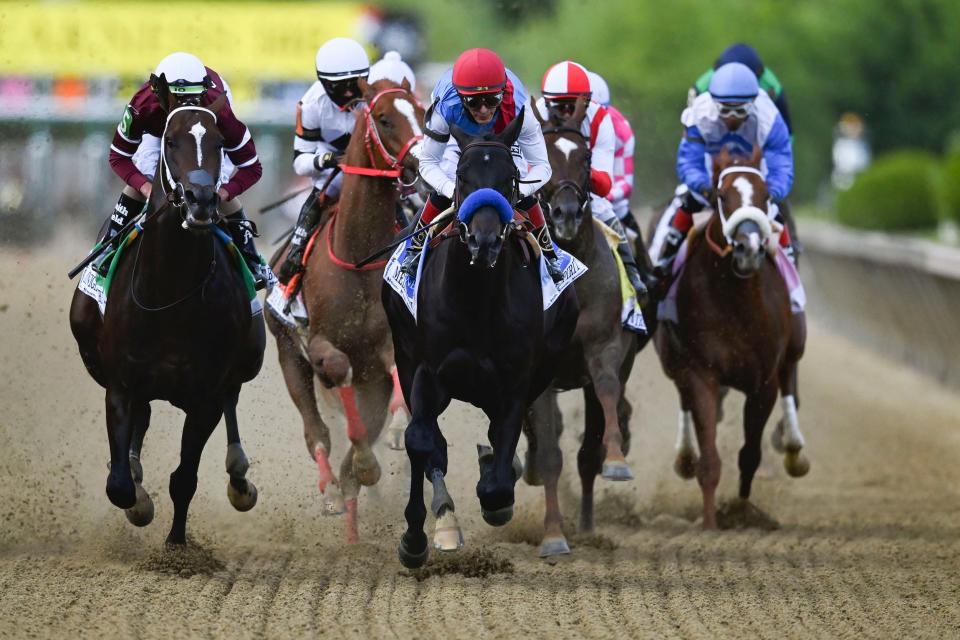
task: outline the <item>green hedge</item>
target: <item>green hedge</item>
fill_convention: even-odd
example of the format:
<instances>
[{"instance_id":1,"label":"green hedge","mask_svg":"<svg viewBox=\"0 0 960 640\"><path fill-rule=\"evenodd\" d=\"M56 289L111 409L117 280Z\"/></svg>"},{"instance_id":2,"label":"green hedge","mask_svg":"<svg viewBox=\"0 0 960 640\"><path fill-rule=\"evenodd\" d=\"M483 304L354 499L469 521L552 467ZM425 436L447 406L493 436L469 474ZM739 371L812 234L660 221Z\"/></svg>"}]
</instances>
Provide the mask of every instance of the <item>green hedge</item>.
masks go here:
<instances>
[{"instance_id":1,"label":"green hedge","mask_svg":"<svg viewBox=\"0 0 960 640\"><path fill-rule=\"evenodd\" d=\"M949 155L945 160L942 173L942 182L945 210L946 215L955 221L960 222L960 152Z\"/></svg>"},{"instance_id":2,"label":"green hedge","mask_svg":"<svg viewBox=\"0 0 960 640\"><path fill-rule=\"evenodd\" d=\"M935 227L938 223L941 201L939 193L940 162L934 155L920 151L902 151L885 155L858 177L850 189L839 194L837 204L837 217L840 222L853 227L893 231L926 229Z\"/></svg>"}]
</instances>

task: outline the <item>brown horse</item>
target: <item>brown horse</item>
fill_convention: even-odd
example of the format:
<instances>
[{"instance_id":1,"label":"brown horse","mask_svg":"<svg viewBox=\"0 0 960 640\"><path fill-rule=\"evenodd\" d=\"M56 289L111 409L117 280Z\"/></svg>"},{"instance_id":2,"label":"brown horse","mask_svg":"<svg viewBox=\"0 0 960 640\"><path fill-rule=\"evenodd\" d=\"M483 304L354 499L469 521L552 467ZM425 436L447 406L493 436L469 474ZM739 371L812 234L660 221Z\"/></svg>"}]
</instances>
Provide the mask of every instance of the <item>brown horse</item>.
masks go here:
<instances>
[{"instance_id":1,"label":"brown horse","mask_svg":"<svg viewBox=\"0 0 960 640\"><path fill-rule=\"evenodd\" d=\"M125 510L129 521L140 527L151 522L154 511L151 499L142 486L140 451L150 418L150 400L164 399L186 412L179 465L170 477L169 490L175 509L168 544L185 544L187 511L197 485L197 470L204 445L222 416L226 417L228 436L227 470L231 477L227 493L233 506L243 512L255 506L257 490L244 478L248 464L240 444L236 411L241 385L256 376L261 367L266 340L261 314L251 315L251 304L237 260L217 238L220 213L214 177L219 176L223 139L216 126L216 115L226 99L222 98L209 107L183 106L170 112L162 141L161 157L149 205L152 213L143 224L143 230L113 268L109 296L102 319L96 302L77 289L70 310L70 324L85 365L93 378L106 389L106 417L111 461L106 490L111 503Z\"/></svg>"},{"instance_id":2,"label":"brown horse","mask_svg":"<svg viewBox=\"0 0 960 640\"><path fill-rule=\"evenodd\" d=\"M582 388L585 402L585 432L577 459L582 488L580 532L593 532L593 492L596 475L613 481L631 480L633 475L625 460L629 447L629 421L632 409L624 394L624 388L632 367L636 351L636 335L621 326L621 286L616 260L605 236L592 217L590 207L590 144L580 131L587 103L580 101L571 117L561 123L543 120L536 108L531 109L541 123L553 172L550 182L541 189L541 198L550 203L548 219L552 236L561 248L577 257L590 268L575 284L580 312L574 337L562 354L552 385L531 405L525 425L529 444L524 478L530 484L544 484L546 509L544 538L539 551L541 557L570 553L570 549L561 529L562 517L559 505L558 484L563 463L559 440L563 425L557 401L557 390Z\"/></svg>"},{"instance_id":3,"label":"brown horse","mask_svg":"<svg viewBox=\"0 0 960 640\"><path fill-rule=\"evenodd\" d=\"M681 406L676 471L683 477L697 476L703 495L703 528L717 529L715 491L719 480L721 463L716 445L716 428L722 387L732 387L746 394L744 413L744 444L739 453L739 508L753 509L749 502L752 480L760 462L762 431L781 391L784 414L774 435L774 444L786 449L785 466L792 477L805 475L810 465L800 451L803 441L797 418L797 368L805 346L806 329L804 313L791 313L789 290L765 248L777 246L767 216L768 194L760 169L761 156L758 147L748 161L732 160L724 150L715 161L714 175L718 176L716 206L704 230L688 239L687 258L676 290L677 322L661 321L654 341L664 370L674 382L680 394Z\"/></svg>"},{"instance_id":4,"label":"brown horse","mask_svg":"<svg viewBox=\"0 0 960 640\"><path fill-rule=\"evenodd\" d=\"M359 117L341 165L345 175L337 213L321 230L305 268L302 291L310 322L304 338L268 313L268 326L278 342L279 359L288 391L302 417L307 451L317 465L327 514L346 513L346 542L357 541L357 498L360 486L371 486L379 480L380 467L371 447L382 429L397 381L390 330L380 299L384 261L358 269L353 265L392 241L395 233L395 213L399 180L415 181L418 161L408 150L420 139L424 113L405 80L401 86L384 79L369 85L361 78L360 85L366 105L363 117ZM329 465L331 446L329 429L319 414L313 379L315 374L325 390L336 389L347 421L347 434L352 446L342 462L338 482ZM282 263L286 250L275 255L273 265Z\"/></svg>"}]
</instances>

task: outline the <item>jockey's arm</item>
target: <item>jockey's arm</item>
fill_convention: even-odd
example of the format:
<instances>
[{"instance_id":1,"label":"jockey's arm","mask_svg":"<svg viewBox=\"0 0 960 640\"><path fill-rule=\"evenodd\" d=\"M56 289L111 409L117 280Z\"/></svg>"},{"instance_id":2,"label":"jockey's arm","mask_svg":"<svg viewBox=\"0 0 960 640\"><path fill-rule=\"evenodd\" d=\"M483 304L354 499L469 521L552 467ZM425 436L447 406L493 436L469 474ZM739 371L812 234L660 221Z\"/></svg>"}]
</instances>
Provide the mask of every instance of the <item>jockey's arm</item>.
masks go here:
<instances>
[{"instance_id":1,"label":"jockey's arm","mask_svg":"<svg viewBox=\"0 0 960 640\"><path fill-rule=\"evenodd\" d=\"M591 191L598 196L605 197L609 194L613 182L614 166L614 157L616 146L616 137L611 116L605 110L602 115L595 116L603 118L597 130L596 139L591 150Z\"/></svg>"},{"instance_id":2,"label":"jockey's arm","mask_svg":"<svg viewBox=\"0 0 960 640\"><path fill-rule=\"evenodd\" d=\"M455 191L455 179L444 171L442 167L443 156L450 136L449 125L443 117L434 110L430 111L431 116L425 127L425 135L419 161L419 173L426 184L437 193L445 198L452 199Z\"/></svg>"},{"instance_id":3,"label":"jockey's arm","mask_svg":"<svg viewBox=\"0 0 960 640\"><path fill-rule=\"evenodd\" d=\"M789 132L782 117L778 114L763 146L763 153L767 168L767 174L766 179L768 191L772 200L779 202L785 199L791 190L794 177L794 164Z\"/></svg>"},{"instance_id":4,"label":"jockey's arm","mask_svg":"<svg viewBox=\"0 0 960 640\"><path fill-rule=\"evenodd\" d=\"M528 170L524 182L519 185L519 190L521 197L527 197L537 192L551 177L552 171L541 127L535 116L530 113L525 113L523 123L517 140L523 158L528 164Z\"/></svg>"},{"instance_id":5,"label":"jockey's arm","mask_svg":"<svg viewBox=\"0 0 960 640\"><path fill-rule=\"evenodd\" d=\"M702 194L711 190L710 179L704 160L706 149L702 135L696 126L688 126L678 148L676 169L679 180L691 190L697 193Z\"/></svg>"},{"instance_id":6,"label":"jockey's arm","mask_svg":"<svg viewBox=\"0 0 960 640\"><path fill-rule=\"evenodd\" d=\"M114 173L133 189L141 191L144 184L148 184L152 181L137 169L132 158L141 144L143 133L142 124L135 115L132 107L128 105L114 135L110 148L109 163Z\"/></svg>"},{"instance_id":7,"label":"jockey's arm","mask_svg":"<svg viewBox=\"0 0 960 640\"><path fill-rule=\"evenodd\" d=\"M297 175L316 178L329 169L323 166L323 156L329 153L337 154L337 150L331 144L319 140L309 141L298 135L294 138L294 153L293 168Z\"/></svg>"},{"instance_id":8,"label":"jockey's arm","mask_svg":"<svg viewBox=\"0 0 960 640\"><path fill-rule=\"evenodd\" d=\"M236 168L236 171L227 183L220 187L228 194L228 200L232 200L258 182L262 175L262 167L252 138L248 128L234 115L228 103L223 107L218 115L218 122L221 133L224 138L224 151Z\"/></svg>"},{"instance_id":9,"label":"jockey's arm","mask_svg":"<svg viewBox=\"0 0 960 640\"><path fill-rule=\"evenodd\" d=\"M629 130L629 134L621 149L615 155L614 183L606 199L614 202L625 199L629 199L632 193L634 178L633 173L635 142L635 137L629 127L629 123L624 119L623 124L626 128L625 133Z\"/></svg>"}]
</instances>

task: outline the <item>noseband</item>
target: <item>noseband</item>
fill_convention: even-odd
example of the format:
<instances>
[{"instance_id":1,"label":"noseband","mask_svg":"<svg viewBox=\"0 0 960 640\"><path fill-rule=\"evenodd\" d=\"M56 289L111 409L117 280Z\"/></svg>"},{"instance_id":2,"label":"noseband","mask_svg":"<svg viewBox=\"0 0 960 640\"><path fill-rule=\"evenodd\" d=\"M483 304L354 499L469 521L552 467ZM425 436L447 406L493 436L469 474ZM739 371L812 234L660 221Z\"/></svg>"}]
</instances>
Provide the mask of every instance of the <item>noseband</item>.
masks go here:
<instances>
[{"instance_id":1,"label":"noseband","mask_svg":"<svg viewBox=\"0 0 960 640\"><path fill-rule=\"evenodd\" d=\"M408 94L413 97L409 91L399 87L385 89L376 94L368 104L364 106L364 115L366 122L366 130L364 139L367 155L373 168L362 167L344 164L339 165L343 173L373 177L396 179L401 189L410 187L415 184L418 178L414 179L409 185L401 181L402 162L413 146L423 138L422 134L413 136L406 142L395 156L387 149L382 140L379 130L373 117L373 111L379 99L387 94L398 93ZM389 166L386 170L377 168L377 160L374 153ZM414 103L418 104L417 99L413 98Z\"/></svg>"},{"instance_id":2,"label":"noseband","mask_svg":"<svg viewBox=\"0 0 960 640\"><path fill-rule=\"evenodd\" d=\"M731 241L732 235L738 225L747 219L755 221L761 229L764 245L769 240L772 231L767 212L751 203L742 205L731 214L728 219L723 209L723 199L720 195L720 188L724 180L728 175L740 173L754 174L765 181L763 174L760 170L749 166L730 166L721 171L717 179L717 212L722 226L721 231L726 242L726 246L722 248L714 242L710 236L709 232L705 234L708 243L713 251L723 258L732 251Z\"/></svg>"}]
</instances>

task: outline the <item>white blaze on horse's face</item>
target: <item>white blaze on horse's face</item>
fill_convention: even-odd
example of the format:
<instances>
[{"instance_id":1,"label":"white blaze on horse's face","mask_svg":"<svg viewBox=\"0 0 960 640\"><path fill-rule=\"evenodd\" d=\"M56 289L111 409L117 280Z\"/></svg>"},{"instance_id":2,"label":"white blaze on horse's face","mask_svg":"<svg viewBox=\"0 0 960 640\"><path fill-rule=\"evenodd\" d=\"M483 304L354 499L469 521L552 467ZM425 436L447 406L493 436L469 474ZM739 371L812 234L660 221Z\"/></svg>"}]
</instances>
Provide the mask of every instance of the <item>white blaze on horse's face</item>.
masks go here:
<instances>
[{"instance_id":1,"label":"white blaze on horse's face","mask_svg":"<svg viewBox=\"0 0 960 640\"><path fill-rule=\"evenodd\" d=\"M196 141L197 153L197 161L198 167L202 167L202 138L207 131L199 121L193 125L189 131L189 133L193 135Z\"/></svg>"},{"instance_id":2,"label":"white blaze on horse's face","mask_svg":"<svg viewBox=\"0 0 960 640\"><path fill-rule=\"evenodd\" d=\"M422 136L422 130L417 122L415 108L408 100L401 98L394 99L394 106L399 113L406 117L410 124L412 130L415 136Z\"/></svg>"},{"instance_id":3,"label":"white blaze on horse's face","mask_svg":"<svg viewBox=\"0 0 960 640\"><path fill-rule=\"evenodd\" d=\"M753 186L747 178L743 177L737 177L733 182L733 186L740 192L741 198L741 207L751 206L755 206L753 202L754 190Z\"/></svg>"},{"instance_id":4,"label":"white blaze on horse's face","mask_svg":"<svg viewBox=\"0 0 960 640\"><path fill-rule=\"evenodd\" d=\"M557 149L564 153L565 159L569 161L570 154L575 150L579 148L579 146L575 141L565 138L558 138L554 143Z\"/></svg>"}]
</instances>

